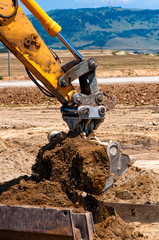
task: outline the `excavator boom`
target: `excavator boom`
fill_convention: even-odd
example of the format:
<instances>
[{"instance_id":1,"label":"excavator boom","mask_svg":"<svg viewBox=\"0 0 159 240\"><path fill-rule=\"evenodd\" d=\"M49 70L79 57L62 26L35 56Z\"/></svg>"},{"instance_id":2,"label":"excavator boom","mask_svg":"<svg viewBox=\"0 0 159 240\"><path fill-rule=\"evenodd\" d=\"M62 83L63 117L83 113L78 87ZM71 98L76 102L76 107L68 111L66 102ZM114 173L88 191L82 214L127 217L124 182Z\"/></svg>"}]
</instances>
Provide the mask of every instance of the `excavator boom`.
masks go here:
<instances>
[{"instance_id":1,"label":"excavator boom","mask_svg":"<svg viewBox=\"0 0 159 240\"><path fill-rule=\"evenodd\" d=\"M76 59L62 66L58 64L56 57L45 44L31 23L18 4L18 0L5 0L7 1L0 0L0 39L7 47L24 65L29 76L38 87L47 95L52 97L55 96L62 104L61 110L62 116L71 131L81 133L90 139L90 135L104 120L106 111L114 107L116 103L116 99L115 96L109 96L109 100L104 94L98 91L97 81L95 73L97 66L96 60L92 58L84 59L81 55L61 34L61 27L43 11L43 9L33 0L20 0L27 7L43 26L51 37L57 37L71 52ZM107 181L103 190L106 191L113 185L114 177L122 175L127 169L130 164L130 158L126 155L122 155L120 145L114 142L113 142L106 146L110 164L110 176ZM78 78L81 92L77 93L72 84L73 81ZM46 89L39 85L34 76L42 82ZM103 143L93 136L93 140L101 144ZM50 139L55 136L53 135Z\"/></svg>"},{"instance_id":2,"label":"excavator boom","mask_svg":"<svg viewBox=\"0 0 159 240\"><path fill-rule=\"evenodd\" d=\"M1 0L0 1L1 12L0 15L0 39L5 46L22 62L27 69L27 71L32 80L34 80L32 74L43 83L50 95L55 96L62 104L61 113L62 111L63 118L67 123L71 131L85 132L87 136L104 121L106 110L106 108L103 101L104 97L103 93L99 93L95 74L95 70L97 66L96 60L92 58L85 60L81 55L61 34L61 27L45 13L37 3L33 0L21 0L25 5L34 15L38 19L51 37L57 36L62 43L69 49L76 59L61 67L58 63L37 32L22 10L18 5L17 0L6 0L5 3ZM81 93L77 93L73 87L72 82L79 77Z\"/></svg>"},{"instance_id":3,"label":"excavator boom","mask_svg":"<svg viewBox=\"0 0 159 240\"><path fill-rule=\"evenodd\" d=\"M62 105L61 110L62 116L71 131L78 133L83 133L83 137L96 142L98 144L104 144L94 135L94 130L104 121L105 117L106 111L113 108L116 104L116 100L115 96L108 96L98 91L98 87L95 72L97 66L97 62L94 58L84 59L82 56L61 34L61 27L43 11L39 5L33 0L20 0L27 7L43 26L51 37L56 37L68 48L75 58L73 61L67 63L63 66L60 66L55 55L45 44L31 23L18 4L18 0L0 0L0 40L24 65L29 76L33 81L47 96L56 97ZM38 234L38 239L82 239L89 240L94 239L94 228L91 214L73 214L70 210L26 208L16 207L0 206L0 212L2 217L0 223L0 239L22 239L23 232L30 235L24 235L26 239L37 239L36 234ZM103 193L109 190L112 186L115 178L123 174L132 163L131 159L126 155L122 154L120 145L115 142L108 143L110 144L105 144L110 166L110 175L106 181L103 191ZM72 84L75 79L79 79L80 92L78 93ZM56 141L62 134L53 133L49 138ZM38 85L37 79L44 85ZM94 209L94 199L92 205ZM108 207L105 214L108 213Z\"/></svg>"},{"instance_id":4,"label":"excavator boom","mask_svg":"<svg viewBox=\"0 0 159 240\"><path fill-rule=\"evenodd\" d=\"M0 35L0 39L7 47L24 65L30 71L46 86L48 90L56 96L61 103L66 103L68 100L70 91L75 90L71 84L65 88L60 87L58 83L59 78L64 75L64 72L59 65L33 26L20 7L18 6L17 12L13 17L9 18L0 18L1 20ZM12 1L6 0L5 6L1 0L0 4L2 11L3 15L7 15L9 9L12 9Z\"/></svg>"}]
</instances>

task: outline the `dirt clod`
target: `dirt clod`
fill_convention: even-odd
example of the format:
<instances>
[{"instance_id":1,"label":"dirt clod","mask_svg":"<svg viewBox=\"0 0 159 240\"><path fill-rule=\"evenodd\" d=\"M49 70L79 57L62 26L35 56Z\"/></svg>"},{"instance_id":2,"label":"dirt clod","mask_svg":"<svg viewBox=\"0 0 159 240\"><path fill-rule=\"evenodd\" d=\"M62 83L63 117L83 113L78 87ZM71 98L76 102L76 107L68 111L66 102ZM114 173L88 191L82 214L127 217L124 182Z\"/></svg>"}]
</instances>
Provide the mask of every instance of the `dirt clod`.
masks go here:
<instances>
[{"instance_id":1,"label":"dirt clod","mask_svg":"<svg viewBox=\"0 0 159 240\"><path fill-rule=\"evenodd\" d=\"M102 193L102 190L109 175L109 161L106 152L106 148L95 143L89 141L85 139L79 135L75 136L71 133L65 138L55 139L47 145L41 149L39 153L35 164L32 169L37 178L40 180L44 178L49 180L54 181L58 180L61 184L64 190L70 192L75 189L92 194L98 195Z\"/></svg>"}]
</instances>

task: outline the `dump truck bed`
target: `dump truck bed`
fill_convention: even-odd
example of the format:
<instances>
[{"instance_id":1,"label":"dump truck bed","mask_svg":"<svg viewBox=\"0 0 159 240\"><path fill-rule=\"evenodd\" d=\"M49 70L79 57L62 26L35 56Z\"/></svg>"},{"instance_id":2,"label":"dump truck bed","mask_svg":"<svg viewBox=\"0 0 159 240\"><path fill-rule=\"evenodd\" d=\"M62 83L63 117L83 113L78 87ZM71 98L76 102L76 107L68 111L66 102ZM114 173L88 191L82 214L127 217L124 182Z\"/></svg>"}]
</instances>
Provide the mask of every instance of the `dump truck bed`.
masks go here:
<instances>
[{"instance_id":1,"label":"dump truck bed","mask_svg":"<svg viewBox=\"0 0 159 240\"><path fill-rule=\"evenodd\" d=\"M94 233L94 227L93 218L91 213L73 213L71 209L44 208L34 207L30 207L10 206L0 205L0 240L21 240L23 239L28 240L32 240L36 239L41 240L52 240L56 239L61 240L89 240L93 239Z\"/></svg>"}]
</instances>

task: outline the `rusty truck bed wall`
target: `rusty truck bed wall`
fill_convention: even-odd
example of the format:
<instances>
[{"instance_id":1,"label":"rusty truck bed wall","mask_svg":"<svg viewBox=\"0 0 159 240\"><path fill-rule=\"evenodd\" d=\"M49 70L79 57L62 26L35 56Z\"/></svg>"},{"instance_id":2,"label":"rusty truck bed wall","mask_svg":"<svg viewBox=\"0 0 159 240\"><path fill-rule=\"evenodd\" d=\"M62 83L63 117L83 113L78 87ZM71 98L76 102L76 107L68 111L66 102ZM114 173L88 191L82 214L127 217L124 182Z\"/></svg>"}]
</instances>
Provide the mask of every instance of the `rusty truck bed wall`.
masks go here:
<instances>
[{"instance_id":1,"label":"rusty truck bed wall","mask_svg":"<svg viewBox=\"0 0 159 240\"><path fill-rule=\"evenodd\" d=\"M32 207L26 207L10 206L0 205L0 240L21 240L23 239L28 240L32 239L45 240L45 239L50 240L55 240L53 239L60 240L73 240L71 239L80 240L93 240L94 228L93 219L91 213L74 213L69 209L44 208Z\"/></svg>"}]
</instances>

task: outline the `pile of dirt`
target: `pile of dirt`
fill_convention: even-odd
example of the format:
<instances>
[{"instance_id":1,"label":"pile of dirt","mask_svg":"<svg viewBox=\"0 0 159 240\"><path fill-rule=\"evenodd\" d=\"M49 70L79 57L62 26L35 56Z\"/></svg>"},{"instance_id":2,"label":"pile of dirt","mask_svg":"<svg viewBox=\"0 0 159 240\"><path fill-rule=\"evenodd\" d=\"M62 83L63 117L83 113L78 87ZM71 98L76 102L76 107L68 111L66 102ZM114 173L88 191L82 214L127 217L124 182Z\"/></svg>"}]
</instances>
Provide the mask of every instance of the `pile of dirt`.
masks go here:
<instances>
[{"instance_id":1,"label":"pile of dirt","mask_svg":"<svg viewBox=\"0 0 159 240\"><path fill-rule=\"evenodd\" d=\"M126 223L116 214L115 216L111 216L101 223L96 224L95 227L96 231L98 234L99 239L112 240L133 240L145 239L144 235L141 232L134 229L128 224Z\"/></svg>"},{"instance_id":2,"label":"pile of dirt","mask_svg":"<svg viewBox=\"0 0 159 240\"><path fill-rule=\"evenodd\" d=\"M106 179L109 175L109 161L106 152L105 147L89 141L85 139L80 135L75 136L71 134L67 135L62 132L59 138L55 138L48 144L40 149L35 163L32 167L33 173L32 177L19 178L7 183L7 192L6 189L6 183L1 185L1 192L0 201L6 204L30 204L37 205L38 202L41 205L49 205L61 207L65 206L70 207L70 202L65 199L70 199L74 207L84 206L86 201L90 201L89 197L85 200L86 195L92 196L90 194L100 195L105 184ZM61 198L61 205L59 202L60 201L55 199ZM10 198L10 193L13 197Z\"/></svg>"},{"instance_id":3,"label":"pile of dirt","mask_svg":"<svg viewBox=\"0 0 159 240\"><path fill-rule=\"evenodd\" d=\"M114 84L103 85L99 87L99 91L109 94L114 94L117 98L118 103L129 104L138 105L136 106L145 105L159 105L159 84L148 84L145 83L141 84ZM21 104L25 105L32 104L57 104L57 101L58 102L56 98L50 98L45 96L39 89L35 87L36 88L10 88L0 89L0 105L16 105ZM78 92L78 87L76 87Z\"/></svg>"},{"instance_id":4,"label":"pile of dirt","mask_svg":"<svg viewBox=\"0 0 159 240\"><path fill-rule=\"evenodd\" d=\"M37 87L30 87L24 88L26 87L21 88L17 87L19 88L4 88L0 89L0 105L24 105L41 104L45 104L45 103L49 104L49 103L53 104L57 104L57 99L48 97L41 92Z\"/></svg>"},{"instance_id":5,"label":"pile of dirt","mask_svg":"<svg viewBox=\"0 0 159 240\"><path fill-rule=\"evenodd\" d=\"M58 139L54 139L40 150L35 163L32 168L33 169L33 173L32 177L25 176L0 184L0 203L10 205L32 205L44 207L50 206L55 207L62 207L71 208L76 212L91 211L94 218L96 232L100 239L116 239L120 240L125 239L142 239L143 235L136 231L128 224L122 221L113 210L110 214L102 203L96 199L95 195L100 195L106 179L109 175L109 163L104 146L101 146L93 142L88 141L80 136L72 136L72 134L66 135L63 132Z\"/></svg>"},{"instance_id":6,"label":"pile of dirt","mask_svg":"<svg viewBox=\"0 0 159 240\"><path fill-rule=\"evenodd\" d=\"M0 181L7 181L22 175L25 174L31 175L31 167L33 164L35 160L35 159L31 154L27 153L20 148L15 145L8 142L0 138L0 177L1 175ZM16 172L15 170L16 168Z\"/></svg>"},{"instance_id":7,"label":"pile of dirt","mask_svg":"<svg viewBox=\"0 0 159 240\"><path fill-rule=\"evenodd\" d=\"M24 176L6 183L0 185L0 203L8 205L31 205L43 207L55 207L60 208L60 207L73 209L73 212L85 212L89 209L84 208L78 201L74 203L69 198L66 193L62 189L60 182L54 182L45 180L38 182L34 179L29 178L26 176ZM112 216L107 216L103 219L97 219L94 215L96 236L94 239L99 240L99 239L108 240L123 240L123 239L127 240L136 239L134 240L144 239L143 234L138 231L133 229L133 227L123 221L116 213L112 213Z\"/></svg>"},{"instance_id":8,"label":"pile of dirt","mask_svg":"<svg viewBox=\"0 0 159 240\"><path fill-rule=\"evenodd\" d=\"M31 205L45 207L51 206L56 207L72 207L72 203L67 196L64 191L63 191L59 182L54 182L45 180L39 181L32 177L29 177L26 175L15 179L14 179L5 183L2 183L0 187L0 202L4 204L11 205Z\"/></svg>"},{"instance_id":9,"label":"pile of dirt","mask_svg":"<svg viewBox=\"0 0 159 240\"><path fill-rule=\"evenodd\" d=\"M159 174L155 173L151 170L149 171L135 167L131 167L123 176L116 181L113 187L107 193L99 198L103 201L112 202L125 203L150 204L158 204L159 202Z\"/></svg>"},{"instance_id":10,"label":"pile of dirt","mask_svg":"<svg viewBox=\"0 0 159 240\"><path fill-rule=\"evenodd\" d=\"M159 84L148 84L144 83L142 84L126 84L104 85L99 87L99 90L102 92L109 94L113 94L117 97L117 101L120 105L120 103L125 104L132 104L137 106L144 105L159 105Z\"/></svg>"}]
</instances>

